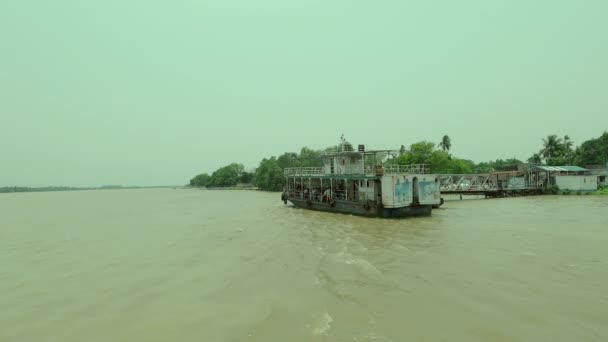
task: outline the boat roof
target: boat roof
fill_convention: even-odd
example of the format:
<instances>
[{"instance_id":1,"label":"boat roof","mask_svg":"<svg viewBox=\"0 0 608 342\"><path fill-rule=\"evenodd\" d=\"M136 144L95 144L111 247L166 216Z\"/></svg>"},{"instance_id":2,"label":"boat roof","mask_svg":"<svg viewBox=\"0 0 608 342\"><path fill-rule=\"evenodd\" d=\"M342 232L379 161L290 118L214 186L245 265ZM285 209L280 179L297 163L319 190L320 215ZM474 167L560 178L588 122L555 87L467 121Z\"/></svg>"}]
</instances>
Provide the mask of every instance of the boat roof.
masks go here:
<instances>
[{"instance_id":1,"label":"boat roof","mask_svg":"<svg viewBox=\"0 0 608 342\"><path fill-rule=\"evenodd\" d=\"M568 165L564 166L549 166L539 165L534 167L536 168L534 169L539 169L543 171L556 172L580 172L589 171L588 169L577 166Z\"/></svg>"},{"instance_id":2,"label":"boat roof","mask_svg":"<svg viewBox=\"0 0 608 342\"><path fill-rule=\"evenodd\" d=\"M374 155L380 153L395 154L399 154L399 150L396 150L393 149L389 150L370 150L360 151L356 150L348 151L339 151L325 152L320 156L323 157L331 157L335 156L352 155Z\"/></svg>"}]
</instances>

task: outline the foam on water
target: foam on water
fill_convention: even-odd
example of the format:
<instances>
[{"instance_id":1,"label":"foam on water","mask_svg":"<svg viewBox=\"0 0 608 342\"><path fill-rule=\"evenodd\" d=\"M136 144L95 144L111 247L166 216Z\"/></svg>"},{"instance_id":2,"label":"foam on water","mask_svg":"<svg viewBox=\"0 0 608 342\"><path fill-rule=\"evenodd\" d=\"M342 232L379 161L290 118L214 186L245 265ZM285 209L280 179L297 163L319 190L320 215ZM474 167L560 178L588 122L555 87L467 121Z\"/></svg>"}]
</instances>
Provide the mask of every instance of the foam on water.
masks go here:
<instances>
[{"instance_id":1,"label":"foam on water","mask_svg":"<svg viewBox=\"0 0 608 342\"><path fill-rule=\"evenodd\" d=\"M331 328L331 324L333 321L333 319L326 309L320 316L316 326L314 327L313 332L315 335L319 335L324 334Z\"/></svg>"}]
</instances>

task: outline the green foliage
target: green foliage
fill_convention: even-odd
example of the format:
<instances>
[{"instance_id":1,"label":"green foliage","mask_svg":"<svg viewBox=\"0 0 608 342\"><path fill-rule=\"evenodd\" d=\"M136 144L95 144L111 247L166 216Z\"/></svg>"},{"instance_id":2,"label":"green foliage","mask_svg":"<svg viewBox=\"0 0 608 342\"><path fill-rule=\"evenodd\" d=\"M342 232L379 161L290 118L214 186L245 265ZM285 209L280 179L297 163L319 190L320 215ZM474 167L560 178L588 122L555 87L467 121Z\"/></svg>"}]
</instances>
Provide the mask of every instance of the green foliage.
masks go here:
<instances>
[{"instance_id":1,"label":"green foliage","mask_svg":"<svg viewBox=\"0 0 608 342\"><path fill-rule=\"evenodd\" d=\"M211 178L207 173L203 173L196 176L190 180L190 186L199 187L206 187L209 183L210 178Z\"/></svg>"},{"instance_id":2,"label":"green foliage","mask_svg":"<svg viewBox=\"0 0 608 342\"><path fill-rule=\"evenodd\" d=\"M545 194L554 194L552 195L558 194L560 189L559 188L557 185L552 185L552 186L545 189Z\"/></svg>"},{"instance_id":3,"label":"green foliage","mask_svg":"<svg viewBox=\"0 0 608 342\"><path fill-rule=\"evenodd\" d=\"M322 150L315 150L305 147L301 149L299 154L295 153L284 153L278 157L264 158L260 163L253 176L253 182L260 190L271 191L281 191L285 184L285 178L282 170L288 167L319 167L323 165L322 156L323 152L335 152L340 148L337 146L333 146Z\"/></svg>"},{"instance_id":4,"label":"green foliage","mask_svg":"<svg viewBox=\"0 0 608 342\"><path fill-rule=\"evenodd\" d=\"M239 183L247 184L252 182L253 180L254 174L253 172L249 172L243 171L239 179Z\"/></svg>"},{"instance_id":5,"label":"green foliage","mask_svg":"<svg viewBox=\"0 0 608 342\"><path fill-rule=\"evenodd\" d=\"M515 158L510 158L506 159L496 159L495 161L483 162L476 165L474 169L476 173L487 173L497 171L513 170L517 170L517 166L523 162Z\"/></svg>"},{"instance_id":6,"label":"green foliage","mask_svg":"<svg viewBox=\"0 0 608 342\"><path fill-rule=\"evenodd\" d=\"M396 162L401 165L418 164L428 164L430 159L432 155L435 150L435 144L427 141L423 141L411 145L409 149L405 151L402 155L396 158Z\"/></svg>"},{"instance_id":7,"label":"green foliage","mask_svg":"<svg viewBox=\"0 0 608 342\"><path fill-rule=\"evenodd\" d=\"M254 174L254 183L259 189L269 191L278 191L282 190L285 184L285 178L283 174L283 168L281 164L277 158L273 156L269 159L264 158L260 163ZM284 156L283 154L279 159Z\"/></svg>"},{"instance_id":8,"label":"green foliage","mask_svg":"<svg viewBox=\"0 0 608 342\"><path fill-rule=\"evenodd\" d=\"M608 187L604 186L602 187L601 187L596 191L589 194L597 195L608 196Z\"/></svg>"},{"instance_id":9,"label":"green foliage","mask_svg":"<svg viewBox=\"0 0 608 342\"><path fill-rule=\"evenodd\" d=\"M591 139L586 141L582 143L580 147L576 149L574 158L577 165L585 166L588 165L606 165L608 162L608 132L604 132L599 138Z\"/></svg>"},{"instance_id":10,"label":"green foliage","mask_svg":"<svg viewBox=\"0 0 608 342\"><path fill-rule=\"evenodd\" d=\"M227 187L236 186L240 179L244 171L244 165L237 163L232 163L232 164L222 167L217 170L213 172L206 186L215 187Z\"/></svg>"},{"instance_id":11,"label":"green foliage","mask_svg":"<svg viewBox=\"0 0 608 342\"><path fill-rule=\"evenodd\" d=\"M547 136L543 141L543 147L539 152L532 155L527 161L531 163L540 163L544 161L545 164L553 166L572 165L586 166L587 165L606 165L608 162L608 132L604 132L600 137L583 142L580 146L573 149L574 145L567 134L562 139L554 134Z\"/></svg>"},{"instance_id":12,"label":"green foliage","mask_svg":"<svg viewBox=\"0 0 608 342\"><path fill-rule=\"evenodd\" d=\"M293 160L298 164L299 167L318 167L323 165L323 162L321 158L323 151L317 151L310 149L304 146L301 150L297 160Z\"/></svg>"},{"instance_id":13,"label":"green foliage","mask_svg":"<svg viewBox=\"0 0 608 342\"><path fill-rule=\"evenodd\" d=\"M547 165L556 166L569 165L574 162L575 152L572 148L573 144L568 135L561 138L554 134L552 134L541 140L543 141L543 147L539 152L532 155L528 160L528 162L538 164L542 163L543 159Z\"/></svg>"},{"instance_id":14,"label":"green foliage","mask_svg":"<svg viewBox=\"0 0 608 342\"><path fill-rule=\"evenodd\" d=\"M469 160L461 159L452 157L444 150L437 150L432 142L424 141L418 143L412 144L409 149L404 151L395 161L396 163L401 165L418 164L429 164L433 173L473 173L475 168L475 163Z\"/></svg>"},{"instance_id":15,"label":"green foliage","mask_svg":"<svg viewBox=\"0 0 608 342\"><path fill-rule=\"evenodd\" d=\"M248 183L253 182L260 190L279 191L283 189L285 181L283 171L286 167L311 167L322 166L322 153L327 152L336 152L340 150L341 144L321 150L314 150L303 146L299 153L285 153L277 157L263 158L255 172L245 172L242 164L234 163L216 170L211 176L204 174L198 175L189 182L193 186L206 186L223 187L234 186L238 183ZM408 149L402 144L398 157L385 162L390 163L395 162L402 165L417 164L429 164L432 172L452 174L481 173L515 170L523 162L515 158L501 159L476 164L472 161L451 156L449 152L452 145L449 136L445 135L438 145L428 141L423 141L412 144ZM540 163L544 160L547 164L556 166L576 163L576 165L605 165L608 161L608 132L604 132L600 137L586 141L579 147L573 150L573 143L567 135L561 138L556 135L550 135L543 139L543 148L528 159L529 163ZM547 189L548 193L559 194L559 187ZM370 165L376 162L372 157L367 157L365 164ZM599 190L598 193L608 193L608 190Z\"/></svg>"},{"instance_id":16,"label":"green foliage","mask_svg":"<svg viewBox=\"0 0 608 342\"><path fill-rule=\"evenodd\" d=\"M529 158L527 159L528 163L537 164L543 163L542 162L542 158L540 154L541 153L535 153Z\"/></svg>"},{"instance_id":17,"label":"green foliage","mask_svg":"<svg viewBox=\"0 0 608 342\"><path fill-rule=\"evenodd\" d=\"M437 145L444 151L448 153L451 147L451 140L448 135L444 135L441 142Z\"/></svg>"}]
</instances>

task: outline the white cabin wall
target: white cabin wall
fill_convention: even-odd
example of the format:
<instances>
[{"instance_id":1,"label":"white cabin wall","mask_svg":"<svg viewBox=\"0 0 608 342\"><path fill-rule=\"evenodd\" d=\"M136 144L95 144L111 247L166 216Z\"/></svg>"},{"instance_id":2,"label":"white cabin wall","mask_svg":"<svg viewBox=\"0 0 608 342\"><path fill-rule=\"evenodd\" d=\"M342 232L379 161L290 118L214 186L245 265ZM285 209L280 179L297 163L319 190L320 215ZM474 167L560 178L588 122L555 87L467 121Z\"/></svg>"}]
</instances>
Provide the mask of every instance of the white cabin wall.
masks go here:
<instances>
[{"instance_id":1,"label":"white cabin wall","mask_svg":"<svg viewBox=\"0 0 608 342\"><path fill-rule=\"evenodd\" d=\"M361 201L374 200L374 181L372 180L358 180L356 181L360 184L359 187L359 197ZM368 185L369 182L369 187Z\"/></svg>"},{"instance_id":2,"label":"white cabin wall","mask_svg":"<svg viewBox=\"0 0 608 342\"><path fill-rule=\"evenodd\" d=\"M356 157L354 161L350 160L354 157L350 156L340 156L336 157L336 161L335 174L357 174L362 173L363 169L363 160Z\"/></svg>"},{"instance_id":3,"label":"white cabin wall","mask_svg":"<svg viewBox=\"0 0 608 342\"><path fill-rule=\"evenodd\" d=\"M592 191L597 190L598 184L598 177L594 175L567 175L563 176L555 176L555 181L560 190L583 191Z\"/></svg>"},{"instance_id":4,"label":"white cabin wall","mask_svg":"<svg viewBox=\"0 0 608 342\"><path fill-rule=\"evenodd\" d=\"M381 180L382 202L383 207L388 208L396 208L394 196L395 190L395 182L392 176L384 175Z\"/></svg>"},{"instance_id":5,"label":"white cabin wall","mask_svg":"<svg viewBox=\"0 0 608 342\"><path fill-rule=\"evenodd\" d=\"M335 165L336 174L344 174L349 164L347 158L343 156L339 156L341 157L336 158L336 167Z\"/></svg>"}]
</instances>

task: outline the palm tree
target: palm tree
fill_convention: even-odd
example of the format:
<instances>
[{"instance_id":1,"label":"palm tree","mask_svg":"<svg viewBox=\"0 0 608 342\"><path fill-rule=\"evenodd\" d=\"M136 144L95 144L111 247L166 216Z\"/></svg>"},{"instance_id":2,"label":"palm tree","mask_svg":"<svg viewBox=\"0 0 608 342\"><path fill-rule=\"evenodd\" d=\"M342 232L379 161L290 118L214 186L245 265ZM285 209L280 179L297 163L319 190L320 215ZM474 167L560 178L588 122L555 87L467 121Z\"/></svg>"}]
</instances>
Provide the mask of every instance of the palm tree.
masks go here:
<instances>
[{"instance_id":1,"label":"palm tree","mask_svg":"<svg viewBox=\"0 0 608 342\"><path fill-rule=\"evenodd\" d=\"M553 158L551 157L556 157L560 154L560 150L562 147L562 139L553 133L552 135L547 136L547 138L543 140L543 148L540 152L542 156L546 159Z\"/></svg>"},{"instance_id":2,"label":"palm tree","mask_svg":"<svg viewBox=\"0 0 608 342\"><path fill-rule=\"evenodd\" d=\"M572 148L573 144L573 143L568 135L565 135L564 138L563 149L564 147L564 155L569 165L573 164L572 163L573 152L574 152Z\"/></svg>"},{"instance_id":3,"label":"palm tree","mask_svg":"<svg viewBox=\"0 0 608 342\"><path fill-rule=\"evenodd\" d=\"M448 135L444 135L441 142L438 144L442 149L444 151L448 153L451 147L451 141Z\"/></svg>"}]
</instances>

